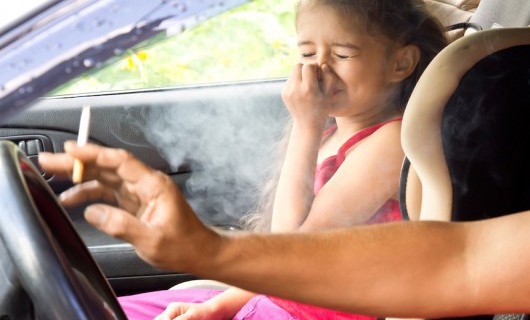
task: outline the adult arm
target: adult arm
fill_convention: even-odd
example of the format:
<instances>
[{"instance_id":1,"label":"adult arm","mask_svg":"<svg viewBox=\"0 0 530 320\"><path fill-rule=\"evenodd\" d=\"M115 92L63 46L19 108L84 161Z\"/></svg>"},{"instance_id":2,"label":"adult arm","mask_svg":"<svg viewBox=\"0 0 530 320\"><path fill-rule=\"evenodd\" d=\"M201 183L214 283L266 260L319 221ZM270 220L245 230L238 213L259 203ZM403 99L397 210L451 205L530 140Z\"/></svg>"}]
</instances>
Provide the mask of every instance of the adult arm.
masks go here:
<instances>
[{"instance_id":1,"label":"adult arm","mask_svg":"<svg viewBox=\"0 0 530 320\"><path fill-rule=\"evenodd\" d=\"M140 256L148 262L161 268L191 272L205 278L215 279L255 292L260 292L321 306L354 313L401 317L434 317L517 312L530 312L527 299L530 283L527 273L530 257L527 229L530 224L530 211L485 221L462 223L426 222L399 222L316 233L278 234L242 234L233 235L219 234L204 226L198 219L178 189L167 176L145 166L126 152L89 145L81 148L69 143L66 147L67 155L42 155L40 161L45 170L58 174L72 171L74 155L85 163L85 176L98 182L79 185L62 196L64 203L74 203L110 195L122 200L117 207L99 204L90 206L85 214L88 221L103 231L133 244Z\"/></svg>"},{"instance_id":2,"label":"adult arm","mask_svg":"<svg viewBox=\"0 0 530 320\"><path fill-rule=\"evenodd\" d=\"M527 275L529 261L527 227L530 223L530 212L490 220L470 223L445 223L439 222L395 223L322 233L281 235L249 235L237 237L220 237L220 245L213 259L206 258L200 264L204 268L189 270L194 272L258 292L262 292L313 304L354 313L402 317L424 317L433 318L447 316L500 313L529 312L527 297L530 284Z\"/></svg>"}]
</instances>

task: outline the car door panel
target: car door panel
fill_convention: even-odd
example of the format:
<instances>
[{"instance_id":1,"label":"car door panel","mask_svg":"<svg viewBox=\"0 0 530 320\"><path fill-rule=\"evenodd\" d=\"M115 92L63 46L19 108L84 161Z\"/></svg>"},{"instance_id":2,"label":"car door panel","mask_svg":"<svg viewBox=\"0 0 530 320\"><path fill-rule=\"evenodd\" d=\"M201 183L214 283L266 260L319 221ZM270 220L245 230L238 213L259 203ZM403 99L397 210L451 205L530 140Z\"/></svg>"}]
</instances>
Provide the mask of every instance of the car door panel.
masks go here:
<instances>
[{"instance_id":1,"label":"car door panel","mask_svg":"<svg viewBox=\"0 0 530 320\"><path fill-rule=\"evenodd\" d=\"M0 139L8 139L16 142L37 140L42 141L44 151L62 152L65 140L76 140L81 108L88 104L92 109L90 141L102 145L127 150L152 167L165 172L181 188L201 219L207 224L232 229L238 229L238 219L251 208L257 195L256 191L273 156L272 149L282 133L287 113L281 101L280 93L284 79L272 81L263 81L154 90L144 90L103 94L63 96L42 99L24 112L5 122L0 129ZM67 209L68 214L98 263L118 294L122 294L166 288L179 282L194 278L190 275L159 270L142 261L131 246L101 233L87 223L83 217L84 206ZM46 176L48 183L57 194L71 186L70 180ZM198 187L196 176L205 184ZM250 183L247 176L252 176L254 181ZM245 172L239 175L238 168Z\"/></svg>"}]
</instances>

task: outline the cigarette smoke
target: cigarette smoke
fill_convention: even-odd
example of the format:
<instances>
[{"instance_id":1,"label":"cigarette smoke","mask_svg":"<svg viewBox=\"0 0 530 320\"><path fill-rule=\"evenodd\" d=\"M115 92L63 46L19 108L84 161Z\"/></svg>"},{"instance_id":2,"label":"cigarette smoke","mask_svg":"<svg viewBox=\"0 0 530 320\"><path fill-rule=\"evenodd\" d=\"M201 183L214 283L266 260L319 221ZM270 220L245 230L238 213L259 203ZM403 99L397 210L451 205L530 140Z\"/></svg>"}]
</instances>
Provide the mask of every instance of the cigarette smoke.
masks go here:
<instances>
[{"instance_id":1,"label":"cigarette smoke","mask_svg":"<svg viewBox=\"0 0 530 320\"><path fill-rule=\"evenodd\" d=\"M253 206L270 170L275 162L274 151L286 122L288 114L281 101L280 92L272 98L263 93L242 87L233 88L225 87L222 93L216 89L204 93L198 98L185 99L153 109L147 116L146 139L155 146L170 165L172 172L181 172L191 168L191 175L181 187L188 200L203 221L210 224L237 224L240 218Z\"/></svg>"}]
</instances>

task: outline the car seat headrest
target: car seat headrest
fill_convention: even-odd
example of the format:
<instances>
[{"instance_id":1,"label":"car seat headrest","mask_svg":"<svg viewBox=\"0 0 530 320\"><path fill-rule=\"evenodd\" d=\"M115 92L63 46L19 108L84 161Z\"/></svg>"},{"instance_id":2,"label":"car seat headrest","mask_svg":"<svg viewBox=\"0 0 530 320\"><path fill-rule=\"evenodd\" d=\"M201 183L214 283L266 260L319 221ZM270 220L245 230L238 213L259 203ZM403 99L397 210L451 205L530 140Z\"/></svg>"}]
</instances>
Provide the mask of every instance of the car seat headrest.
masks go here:
<instances>
[{"instance_id":1,"label":"car seat headrest","mask_svg":"<svg viewBox=\"0 0 530 320\"><path fill-rule=\"evenodd\" d=\"M481 3L469 21L480 25L485 29L500 27L510 28L528 26L530 25L530 1L526 0L481 0Z\"/></svg>"},{"instance_id":2,"label":"car seat headrest","mask_svg":"<svg viewBox=\"0 0 530 320\"><path fill-rule=\"evenodd\" d=\"M523 180L530 182L530 169L523 167L529 155L530 138L525 120L530 119L530 95L530 67L528 59L530 47L530 28L511 29L495 29L479 32L462 38L449 45L433 60L420 79L410 99L404 115L402 133L402 140L404 151L421 183L420 215L422 219L435 220L448 220L455 218L466 220L509 213L518 208L527 206L529 201L525 199L515 200L513 206L504 208L495 207L484 209L496 201L488 199L479 201L481 196L479 191L486 191L489 197L499 196L504 204L512 202L508 197L529 198L523 196L528 188ZM515 190L496 192L496 188L521 188L521 194L517 196ZM509 172L510 166L521 166L523 171ZM478 217L463 217L466 212L474 212ZM483 189L481 184L492 184ZM500 170L497 174L491 169Z\"/></svg>"},{"instance_id":3,"label":"car seat headrest","mask_svg":"<svg viewBox=\"0 0 530 320\"><path fill-rule=\"evenodd\" d=\"M451 42L464 35L466 27L466 23L468 23L479 5L480 0L424 0L427 10L442 23L442 25L447 27L454 26L448 30L446 34L449 41ZM463 26L457 28L456 26Z\"/></svg>"}]
</instances>

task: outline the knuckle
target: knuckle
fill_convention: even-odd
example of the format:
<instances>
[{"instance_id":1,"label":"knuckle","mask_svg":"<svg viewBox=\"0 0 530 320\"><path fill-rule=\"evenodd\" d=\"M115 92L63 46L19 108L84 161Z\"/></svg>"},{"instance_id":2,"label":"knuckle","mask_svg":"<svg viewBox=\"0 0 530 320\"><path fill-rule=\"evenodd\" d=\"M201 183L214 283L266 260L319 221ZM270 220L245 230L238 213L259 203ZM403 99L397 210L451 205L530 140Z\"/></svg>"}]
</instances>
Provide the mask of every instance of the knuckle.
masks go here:
<instances>
[{"instance_id":1,"label":"knuckle","mask_svg":"<svg viewBox=\"0 0 530 320\"><path fill-rule=\"evenodd\" d=\"M167 310L174 310L179 309L179 308L181 305L181 303L177 302L173 302L169 303L166 309Z\"/></svg>"},{"instance_id":2,"label":"knuckle","mask_svg":"<svg viewBox=\"0 0 530 320\"><path fill-rule=\"evenodd\" d=\"M156 179L164 182L167 183L169 179L167 175L161 171L155 170L153 173L153 177Z\"/></svg>"},{"instance_id":3,"label":"knuckle","mask_svg":"<svg viewBox=\"0 0 530 320\"><path fill-rule=\"evenodd\" d=\"M151 184L157 188L155 189L162 188L163 190L167 190L168 188L172 188L174 185L173 181L166 174L162 172L157 170L153 170L150 175L146 176Z\"/></svg>"},{"instance_id":4,"label":"knuckle","mask_svg":"<svg viewBox=\"0 0 530 320\"><path fill-rule=\"evenodd\" d=\"M127 160L131 159L132 157L131 153L126 150L122 149L117 149L116 152L119 158L120 158L126 161Z\"/></svg>"}]
</instances>

